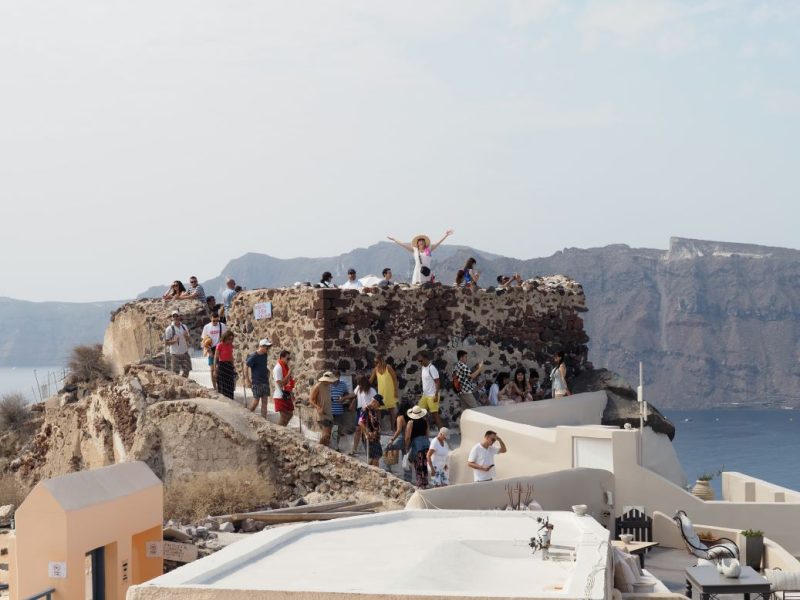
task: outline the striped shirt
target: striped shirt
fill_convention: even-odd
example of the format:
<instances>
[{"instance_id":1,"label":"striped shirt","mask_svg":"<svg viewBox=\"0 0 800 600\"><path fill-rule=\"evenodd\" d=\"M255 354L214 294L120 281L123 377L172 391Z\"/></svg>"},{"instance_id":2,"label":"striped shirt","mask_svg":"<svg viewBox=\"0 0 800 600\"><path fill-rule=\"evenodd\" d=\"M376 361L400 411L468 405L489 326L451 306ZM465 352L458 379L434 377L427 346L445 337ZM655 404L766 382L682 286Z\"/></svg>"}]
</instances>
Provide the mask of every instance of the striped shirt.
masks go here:
<instances>
[{"instance_id":1,"label":"striped shirt","mask_svg":"<svg viewBox=\"0 0 800 600\"><path fill-rule=\"evenodd\" d=\"M330 385L330 390L332 413L335 416L344 414L344 408L341 402L342 397L347 394L348 390L346 383L340 380Z\"/></svg>"},{"instance_id":2,"label":"striped shirt","mask_svg":"<svg viewBox=\"0 0 800 600\"><path fill-rule=\"evenodd\" d=\"M186 290L188 294L197 294L196 299L204 303L206 302L206 297L203 286L199 284L196 286L189 286Z\"/></svg>"}]
</instances>

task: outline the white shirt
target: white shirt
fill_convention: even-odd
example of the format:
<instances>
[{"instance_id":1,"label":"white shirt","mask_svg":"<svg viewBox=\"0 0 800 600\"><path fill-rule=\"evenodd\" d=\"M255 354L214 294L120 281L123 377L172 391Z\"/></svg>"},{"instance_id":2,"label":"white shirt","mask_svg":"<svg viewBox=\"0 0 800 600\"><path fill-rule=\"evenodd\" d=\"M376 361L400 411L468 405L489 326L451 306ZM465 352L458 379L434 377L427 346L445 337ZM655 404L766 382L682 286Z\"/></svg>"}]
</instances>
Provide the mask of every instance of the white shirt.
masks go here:
<instances>
[{"instance_id":1,"label":"white shirt","mask_svg":"<svg viewBox=\"0 0 800 600\"><path fill-rule=\"evenodd\" d=\"M357 279L352 281L348 280L340 286L340 289L362 289L363 287L362 283Z\"/></svg>"},{"instance_id":2,"label":"white shirt","mask_svg":"<svg viewBox=\"0 0 800 600\"><path fill-rule=\"evenodd\" d=\"M366 408L377 394L376 390L370 386L368 392L361 392L360 386L356 386L355 392L357 397L357 406L360 410Z\"/></svg>"},{"instance_id":3,"label":"white shirt","mask_svg":"<svg viewBox=\"0 0 800 600\"><path fill-rule=\"evenodd\" d=\"M272 396L275 399L282 399L283 397L282 385L278 382L284 378L283 370L280 363L276 363L273 369L273 379L275 384Z\"/></svg>"},{"instance_id":4,"label":"white shirt","mask_svg":"<svg viewBox=\"0 0 800 600\"><path fill-rule=\"evenodd\" d=\"M495 455L499 452L499 448L493 444L487 448L484 448L481 443L477 443L471 450L468 457L468 462L472 462L481 466L485 466L494 465L494 459ZM493 480L496 476L496 471L494 466L488 471L473 469L474 482Z\"/></svg>"},{"instance_id":5,"label":"white shirt","mask_svg":"<svg viewBox=\"0 0 800 600\"><path fill-rule=\"evenodd\" d=\"M188 334L188 328L183 324L175 324L173 323L165 329L165 341L177 339L176 343L168 345L170 355L171 354L183 354L189 351L188 344L186 340L186 334Z\"/></svg>"},{"instance_id":6,"label":"white shirt","mask_svg":"<svg viewBox=\"0 0 800 600\"><path fill-rule=\"evenodd\" d=\"M497 383L493 383L490 387L488 395L488 401L490 405L494 406L498 405L499 386Z\"/></svg>"},{"instance_id":7,"label":"white shirt","mask_svg":"<svg viewBox=\"0 0 800 600\"><path fill-rule=\"evenodd\" d=\"M446 441L440 444L438 436L432 439L430 443L430 449L434 451L434 453L431 458L431 461L434 467L438 469L443 468L447 466L450 448Z\"/></svg>"},{"instance_id":8,"label":"white shirt","mask_svg":"<svg viewBox=\"0 0 800 600\"><path fill-rule=\"evenodd\" d=\"M439 373L433 364L430 364L422 368L422 395L432 397L436 395L436 385L435 380L439 378Z\"/></svg>"},{"instance_id":9,"label":"white shirt","mask_svg":"<svg viewBox=\"0 0 800 600\"><path fill-rule=\"evenodd\" d=\"M216 326L213 323L209 323L204 326L202 332L201 337L207 337L211 338L212 342L212 346L216 346L219 342L222 334L224 334L227 330L227 326L223 323L219 322Z\"/></svg>"}]
</instances>

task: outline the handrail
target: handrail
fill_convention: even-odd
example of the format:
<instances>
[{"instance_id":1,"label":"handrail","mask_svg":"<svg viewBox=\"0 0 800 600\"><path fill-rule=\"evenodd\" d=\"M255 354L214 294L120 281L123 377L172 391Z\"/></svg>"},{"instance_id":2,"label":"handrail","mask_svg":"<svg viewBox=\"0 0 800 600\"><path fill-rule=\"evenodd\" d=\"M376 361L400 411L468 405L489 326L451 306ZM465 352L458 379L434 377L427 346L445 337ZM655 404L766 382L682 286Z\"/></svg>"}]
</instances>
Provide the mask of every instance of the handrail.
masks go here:
<instances>
[{"instance_id":1,"label":"handrail","mask_svg":"<svg viewBox=\"0 0 800 600\"><path fill-rule=\"evenodd\" d=\"M56 591L54 587L49 589L29 597L28 597L23 600L40 600L42 599L51 600L52 594Z\"/></svg>"}]
</instances>

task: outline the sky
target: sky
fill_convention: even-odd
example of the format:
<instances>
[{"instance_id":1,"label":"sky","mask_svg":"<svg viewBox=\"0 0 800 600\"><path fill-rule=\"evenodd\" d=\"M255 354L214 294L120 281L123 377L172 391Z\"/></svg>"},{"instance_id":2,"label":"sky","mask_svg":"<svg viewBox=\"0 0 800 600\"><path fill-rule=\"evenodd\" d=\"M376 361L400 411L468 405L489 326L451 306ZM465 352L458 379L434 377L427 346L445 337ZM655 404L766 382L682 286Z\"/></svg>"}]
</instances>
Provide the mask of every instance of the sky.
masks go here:
<instances>
[{"instance_id":1,"label":"sky","mask_svg":"<svg viewBox=\"0 0 800 600\"><path fill-rule=\"evenodd\" d=\"M800 182L800 2L618 0L583 2L472 0L273 2L265 0L80 0L4 0L0 4L0 204L2 211L0 295L29 300L93 301L130 298L152 285L196 274L201 280L218 275L228 261L250 251L282 257L335 255L391 237L406 239L423 232L434 238L453 227L452 242L518 258L544 257L564 248L624 243L636 247L667 248L671 236L796 247Z\"/></svg>"}]
</instances>

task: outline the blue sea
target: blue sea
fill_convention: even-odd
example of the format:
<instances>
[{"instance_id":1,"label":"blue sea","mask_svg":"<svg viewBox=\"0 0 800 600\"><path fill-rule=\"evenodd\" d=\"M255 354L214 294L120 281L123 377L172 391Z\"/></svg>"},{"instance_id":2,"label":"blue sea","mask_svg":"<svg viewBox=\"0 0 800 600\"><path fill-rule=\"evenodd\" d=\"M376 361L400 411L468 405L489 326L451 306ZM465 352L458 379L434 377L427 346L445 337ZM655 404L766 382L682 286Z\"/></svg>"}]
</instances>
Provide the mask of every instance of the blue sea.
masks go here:
<instances>
[{"instance_id":1,"label":"blue sea","mask_svg":"<svg viewBox=\"0 0 800 600\"><path fill-rule=\"evenodd\" d=\"M55 393L62 383L64 368L60 366L45 366L41 367L0 367L0 396L13 393L19 393L32 402L38 402L42 398L46 398L51 394Z\"/></svg>"},{"instance_id":2,"label":"blue sea","mask_svg":"<svg viewBox=\"0 0 800 600\"><path fill-rule=\"evenodd\" d=\"M776 409L727 408L701 411L667 410L661 412L675 424L676 433L673 443L690 483L694 483L698 474L706 472L737 471L796 490L800 490L800 471L796 467L800 454L800 411ZM720 480L717 476L711 483L720 499Z\"/></svg>"}]
</instances>

